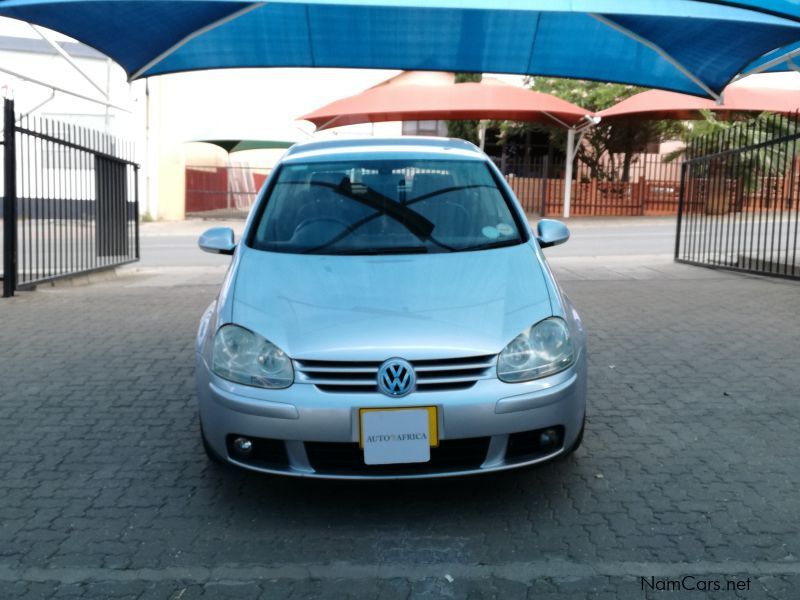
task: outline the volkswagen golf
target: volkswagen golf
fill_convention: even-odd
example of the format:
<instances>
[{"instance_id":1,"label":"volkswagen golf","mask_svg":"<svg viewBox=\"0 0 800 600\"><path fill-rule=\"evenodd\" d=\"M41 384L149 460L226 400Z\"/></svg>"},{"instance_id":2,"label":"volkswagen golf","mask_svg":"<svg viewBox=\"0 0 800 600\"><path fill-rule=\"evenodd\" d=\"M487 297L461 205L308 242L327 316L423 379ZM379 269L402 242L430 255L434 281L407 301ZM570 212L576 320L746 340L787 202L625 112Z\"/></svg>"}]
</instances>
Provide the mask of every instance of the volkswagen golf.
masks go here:
<instances>
[{"instance_id":1,"label":"volkswagen golf","mask_svg":"<svg viewBox=\"0 0 800 600\"><path fill-rule=\"evenodd\" d=\"M282 158L261 190L238 242L229 228L210 228L198 240L202 250L233 256L219 295L202 316L196 340L196 378L202 440L209 458L260 472L322 478L415 478L475 474L528 466L571 453L583 440L587 378L585 334L579 315L553 277L541 250L566 241L570 233L561 222L543 219L533 229L514 194L494 164L472 144L456 139L408 138L319 141L295 145Z\"/></svg>"}]
</instances>

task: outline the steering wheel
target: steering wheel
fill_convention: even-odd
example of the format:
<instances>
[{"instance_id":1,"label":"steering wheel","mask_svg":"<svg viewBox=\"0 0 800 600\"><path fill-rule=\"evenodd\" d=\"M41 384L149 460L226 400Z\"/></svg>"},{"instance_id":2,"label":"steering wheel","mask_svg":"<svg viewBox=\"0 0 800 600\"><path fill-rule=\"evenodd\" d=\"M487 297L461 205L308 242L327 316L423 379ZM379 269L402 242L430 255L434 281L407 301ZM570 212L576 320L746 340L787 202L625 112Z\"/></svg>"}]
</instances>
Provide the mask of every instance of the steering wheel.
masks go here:
<instances>
[{"instance_id":1,"label":"steering wheel","mask_svg":"<svg viewBox=\"0 0 800 600\"><path fill-rule=\"evenodd\" d=\"M302 230L310 226L320 223L332 223L340 226L344 230L350 227L350 224L334 217L314 217L303 220L299 223L294 230L293 237L297 235Z\"/></svg>"}]
</instances>

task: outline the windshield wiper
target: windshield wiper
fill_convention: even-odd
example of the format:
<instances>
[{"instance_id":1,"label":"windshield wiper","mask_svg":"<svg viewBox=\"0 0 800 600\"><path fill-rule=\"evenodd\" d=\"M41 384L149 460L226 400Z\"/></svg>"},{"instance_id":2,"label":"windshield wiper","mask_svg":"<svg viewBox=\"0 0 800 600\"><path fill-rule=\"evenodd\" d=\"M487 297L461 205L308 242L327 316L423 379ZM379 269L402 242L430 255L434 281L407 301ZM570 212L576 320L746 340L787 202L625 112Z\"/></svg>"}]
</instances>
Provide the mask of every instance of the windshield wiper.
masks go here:
<instances>
[{"instance_id":1,"label":"windshield wiper","mask_svg":"<svg viewBox=\"0 0 800 600\"><path fill-rule=\"evenodd\" d=\"M456 248L453 250L457 252L472 251L483 250L495 248L506 247L519 244L521 241L518 237L513 239L507 240L489 242L461 248L462 247Z\"/></svg>"},{"instance_id":2,"label":"windshield wiper","mask_svg":"<svg viewBox=\"0 0 800 600\"><path fill-rule=\"evenodd\" d=\"M428 253L428 249L423 246L400 246L396 247L366 248L354 248L331 250L323 252L312 252L315 253L333 255L366 255L411 254L417 254Z\"/></svg>"},{"instance_id":3,"label":"windshield wiper","mask_svg":"<svg viewBox=\"0 0 800 600\"><path fill-rule=\"evenodd\" d=\"M378 210L376 214L370 215L353 224L328 242L305 251L309 254L319 253L351 235L354 231L383 214L399 222L420 239L429 241L447 251L455 251L456 249L439 241L432 235L435 224L417 212L412 210L409 206L432 198L442 194L470 189L481 188L498 189L486 184L472 184L448 187L437 190L410 200L404 204L398 204L369 187L364 185L367 196L359 196L340 186L324 182L313 182L310 184L329 188L339 194Z\"/></svg>"},{"instance_id":4,"label":"windshield wiper","mask_svg":"<svg viewBox=\"0 0 800 600\"><path fill-rule=\"evenodd\" d=\"M442 188L414 198L405 203L405 206L409 206L432 198L442 194L455 192L470 189L485 188L497 190L496 186L485 184L469 184L465 185L453 186L446 188Z\"/></svg>"},{"instance_id":5,"label":"windshield wiper","mask_svg":"<svg viewBox=\"0 0 800 600\"><path fill-rule=\"evenodd\" d=\"M336 193L354 201L365 205L397 221L418 238L425 241L430 237L435 225L429 220L419 213L379 193L368 186L364 186L366 194L356 194L343 187L324 182L311 182L310 185L315 185L333 190Z\"/></svg>"}]
</instances>

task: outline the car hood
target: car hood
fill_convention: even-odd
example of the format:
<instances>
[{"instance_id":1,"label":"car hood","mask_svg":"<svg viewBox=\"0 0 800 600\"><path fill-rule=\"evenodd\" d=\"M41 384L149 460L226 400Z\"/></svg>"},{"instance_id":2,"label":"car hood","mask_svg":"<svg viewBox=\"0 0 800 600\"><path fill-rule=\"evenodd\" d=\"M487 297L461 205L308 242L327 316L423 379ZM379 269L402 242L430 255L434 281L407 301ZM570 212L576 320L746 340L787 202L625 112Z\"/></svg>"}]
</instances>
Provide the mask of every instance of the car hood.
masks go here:
<instances>
[{"instance_id":1,"label":"car hood","mask_svg":"<svg viewBox=\"0 0 800 600\"><path fill-rule=\"evenodd\" d=\"M499 353L522 330L553 313L543 271L532 247L522 244L511 247L471 252L378 256L327 256L263 252L246 248L239 258L233 293L233 321L263 335L294 358L326 360L382 360L396 355L413 360Z\"/></svg>"}]
</instances>

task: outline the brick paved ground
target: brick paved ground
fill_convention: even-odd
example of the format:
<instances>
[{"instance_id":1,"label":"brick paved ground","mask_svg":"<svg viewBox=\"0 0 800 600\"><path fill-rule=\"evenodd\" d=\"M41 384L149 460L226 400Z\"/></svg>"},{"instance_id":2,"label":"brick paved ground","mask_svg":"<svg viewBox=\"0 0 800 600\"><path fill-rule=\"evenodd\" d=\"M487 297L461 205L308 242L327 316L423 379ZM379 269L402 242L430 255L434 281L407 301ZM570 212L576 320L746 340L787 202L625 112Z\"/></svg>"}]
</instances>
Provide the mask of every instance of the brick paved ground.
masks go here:
<instances>
[{"instance_id":1,"label":"brick paved ground","mask_svg":"<svg viewBox=\"0 0 800 600\"><path fill-rule=\"evenodd\" d=\"M214 294L218 270L133 275L86 287L45 289L0 302L0 598L328 598L792 598L800 584L800 496L796 485L800 477L800 288L799 284L719 273L661 262L650 267L628 261L609 269L574 260L556 265L589 327L591 356L590 413L584 446L573 459L526 472L471 479L369 485L289 480L225 471L208 464L199 445L192 379L192 340L197 319ZM748 592L693 593L642 592L639 576L673 579L686 575L702 579L751 581Z\"/></svg>"}]
</instances>

